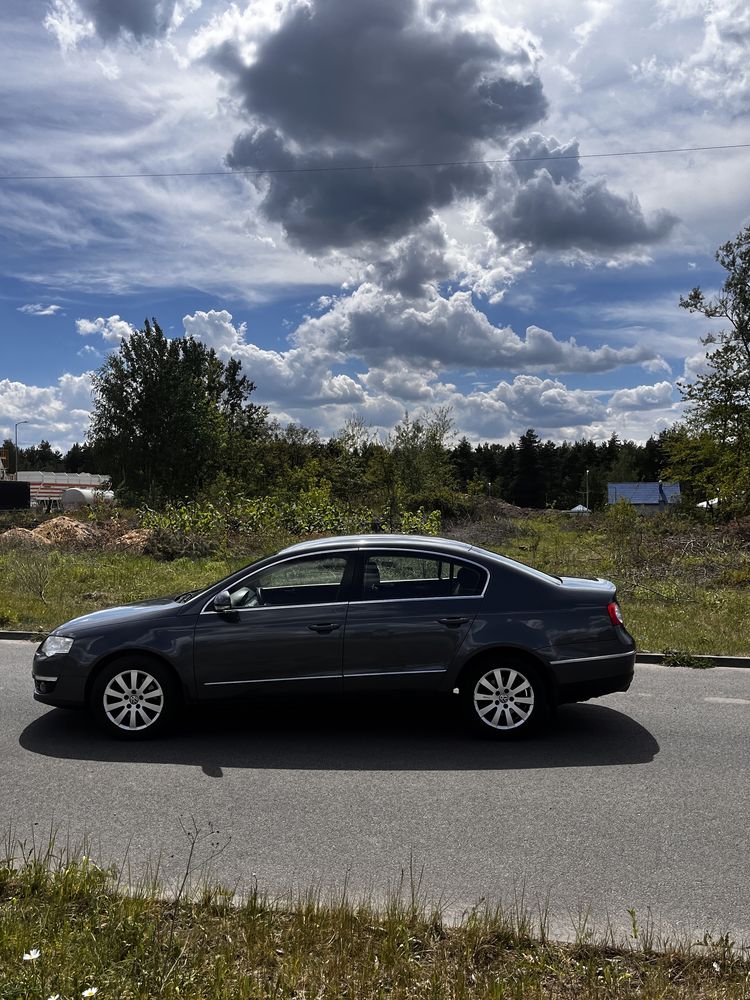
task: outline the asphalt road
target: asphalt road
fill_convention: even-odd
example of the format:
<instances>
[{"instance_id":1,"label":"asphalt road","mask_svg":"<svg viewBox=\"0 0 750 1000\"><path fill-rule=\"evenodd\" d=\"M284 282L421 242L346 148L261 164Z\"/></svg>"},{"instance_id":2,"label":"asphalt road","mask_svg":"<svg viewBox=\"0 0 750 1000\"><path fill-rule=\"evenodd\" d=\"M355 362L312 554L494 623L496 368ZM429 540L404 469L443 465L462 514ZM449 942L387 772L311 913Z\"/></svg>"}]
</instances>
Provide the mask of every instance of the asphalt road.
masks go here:
<instances>
[{"instance_id":1,"label":"asphalt road","mask_svg":"<svg viewBox=\"0 0 750 1000\"><path fill-rule=\"evenodd\" d=\"M512 745L498 745L467 737L453 719L452 704L419 700L395 706L386 701L342 702L327 706L308 699L190 715L172 738L133 745L110 741L93 729L83 714L42 707L31 698L31 642L0 642L0 830L42 839L51 825L74 843L89 837L91 854L102 862L128 863L135 874L160 854L167 878L178 878L190 847L182 827L195 823L202 833L197 860L209 859L216 843L226 846L211 864L213 873L232 886L247 888L255 881L273 893L346 884L355 891L379 896L397 883L402 869L422 872L422 891L457 912L481 899L541 901L549 906L554 933L568 937L587 910L597 928L630 926L629 908L652 918L666 933L729 932L738 940L750 940L750 670L719 668L707 672L639 665L632 691L560 710L556 724L543 738Z\"/></svg>"}]
</instances>

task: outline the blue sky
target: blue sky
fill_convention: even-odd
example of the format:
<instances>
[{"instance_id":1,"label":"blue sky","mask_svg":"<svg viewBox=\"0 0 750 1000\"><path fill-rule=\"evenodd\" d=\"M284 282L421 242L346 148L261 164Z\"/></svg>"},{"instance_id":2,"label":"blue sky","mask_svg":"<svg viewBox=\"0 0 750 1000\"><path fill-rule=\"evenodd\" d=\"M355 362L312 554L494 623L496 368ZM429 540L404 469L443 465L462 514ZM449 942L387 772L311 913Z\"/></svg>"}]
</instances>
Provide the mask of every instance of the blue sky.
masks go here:
<instances>
[{"instance_id":1,"label":"blue sky","mask_svg":"<svg viewBox=\"0 0 750 1000\"><path fill-rule=\"evenodd\" d=\"M719 286L714 250L750 222L749 149L599 158L592 154L750 142L750 13L732 0L497 2L493 0L86 0L7 0L0 56L3 144L0 154L0 436L10 436L18 419L21 445L46 438L61 449L86 436L92 373L146 317L155 316L170 336L199 336L223 357L237 356L273 414L332 434L354 413L383 433L404 414L449 405L458 431L475 440L512 440L530 426L553 440L618 435L641 440L681 418L677 381L701 370L706 321L678 309L678 298L697 283L709 291Z\"/></svg>"}]
</instances>

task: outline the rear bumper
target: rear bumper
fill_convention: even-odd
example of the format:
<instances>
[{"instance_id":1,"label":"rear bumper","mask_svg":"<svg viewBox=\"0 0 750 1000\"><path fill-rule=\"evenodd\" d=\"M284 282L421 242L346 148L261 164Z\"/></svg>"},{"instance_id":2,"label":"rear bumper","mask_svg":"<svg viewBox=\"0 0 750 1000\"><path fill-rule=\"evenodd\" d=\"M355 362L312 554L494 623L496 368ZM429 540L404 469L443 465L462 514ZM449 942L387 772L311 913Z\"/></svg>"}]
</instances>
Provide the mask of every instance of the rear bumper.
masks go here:
<instances>
[{"instance_id":1,"label":"rear bumper","mask_svg":"<svg viewBox=\"0 0 750 1000\"><path fill-rule=\"evenodd\" d=\"M633 679L636 653L632 638L623 631L623 638L627 637L629 648L624 650L602 654L553 660L550 665L555 676L559 703L581 701L628 689Z\"/></svg>"},{"instance_id":2,"label":"rear bumper","mask_svg":"<svg viewBox=\"0 0 750 1000\"><path fill-rule=\"evenodd\" d=\"M622 673L600 678L574 682L569 684L560 685L558 691L558 703L562 704L583 701L616 692L627 691L632 683L634 672L632 665L629 670Z\"/></svg>"}]
</instances>

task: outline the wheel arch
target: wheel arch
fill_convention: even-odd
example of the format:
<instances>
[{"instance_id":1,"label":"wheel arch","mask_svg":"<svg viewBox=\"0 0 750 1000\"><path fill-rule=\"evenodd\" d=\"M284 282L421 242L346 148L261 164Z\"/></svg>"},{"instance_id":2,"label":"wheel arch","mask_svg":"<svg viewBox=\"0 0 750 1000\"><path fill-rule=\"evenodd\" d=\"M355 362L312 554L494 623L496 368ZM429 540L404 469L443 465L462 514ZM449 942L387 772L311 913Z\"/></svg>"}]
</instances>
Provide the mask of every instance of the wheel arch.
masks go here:
<instances>
[{"instance_id":1,"label":"wheel arch","mask_svg":"<svg viewBox=\"0 0 750 1000\"><path fill-rule=\"evenodd\" d=\"M175 683L175 689L182 704L187 701L187 691L178 671L168 659L152 651L134 647L132 648L122 648L104 655L90 672L86 682L84 695L86 707L90 706L91 693L98 678L105 669L120 660L133 656L137 656L145 661L148 661L167 670Z\"/></svg>"},{"instance_id":2,"label":"wheel arch","mask_svg":"<svg viewBox=\"0 0 750 1000\"><path fill-rule=\"evenodd\" d=\"M537 669L541 675L544 682L550 705L557 705L559 698L558 687L555 676L547 663L539 656L525 648L501 644L496 646L479 650L463 663L455 680L455 687L460 688L462 680L468 673L484 663L490 664L497 661L498 657L504 654L511 656L515 661L525 663Z\"/></svg>"}]
</instances>

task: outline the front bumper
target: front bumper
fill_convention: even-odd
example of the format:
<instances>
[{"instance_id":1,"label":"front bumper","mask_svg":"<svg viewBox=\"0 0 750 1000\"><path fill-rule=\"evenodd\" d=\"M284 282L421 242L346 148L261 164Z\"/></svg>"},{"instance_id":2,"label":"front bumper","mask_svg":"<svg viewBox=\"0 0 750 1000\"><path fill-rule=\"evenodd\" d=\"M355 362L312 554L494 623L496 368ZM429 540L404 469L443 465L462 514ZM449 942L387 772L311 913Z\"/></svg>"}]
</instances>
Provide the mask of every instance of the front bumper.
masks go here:
<instances>
[{"instance_id":1,"label":"front bumper","mask_svg":"<svg viewBox=\"0 0 750 1000\"><path fill-rule=\"evenodd\" d=\"M34 687L34 699L45 704L60 707L83 707L85 703L85 673L78 662L69 654L59 654L52 656L41 656L38 650L33 659L32 676Z\"/></svg>"}]
</instances>

